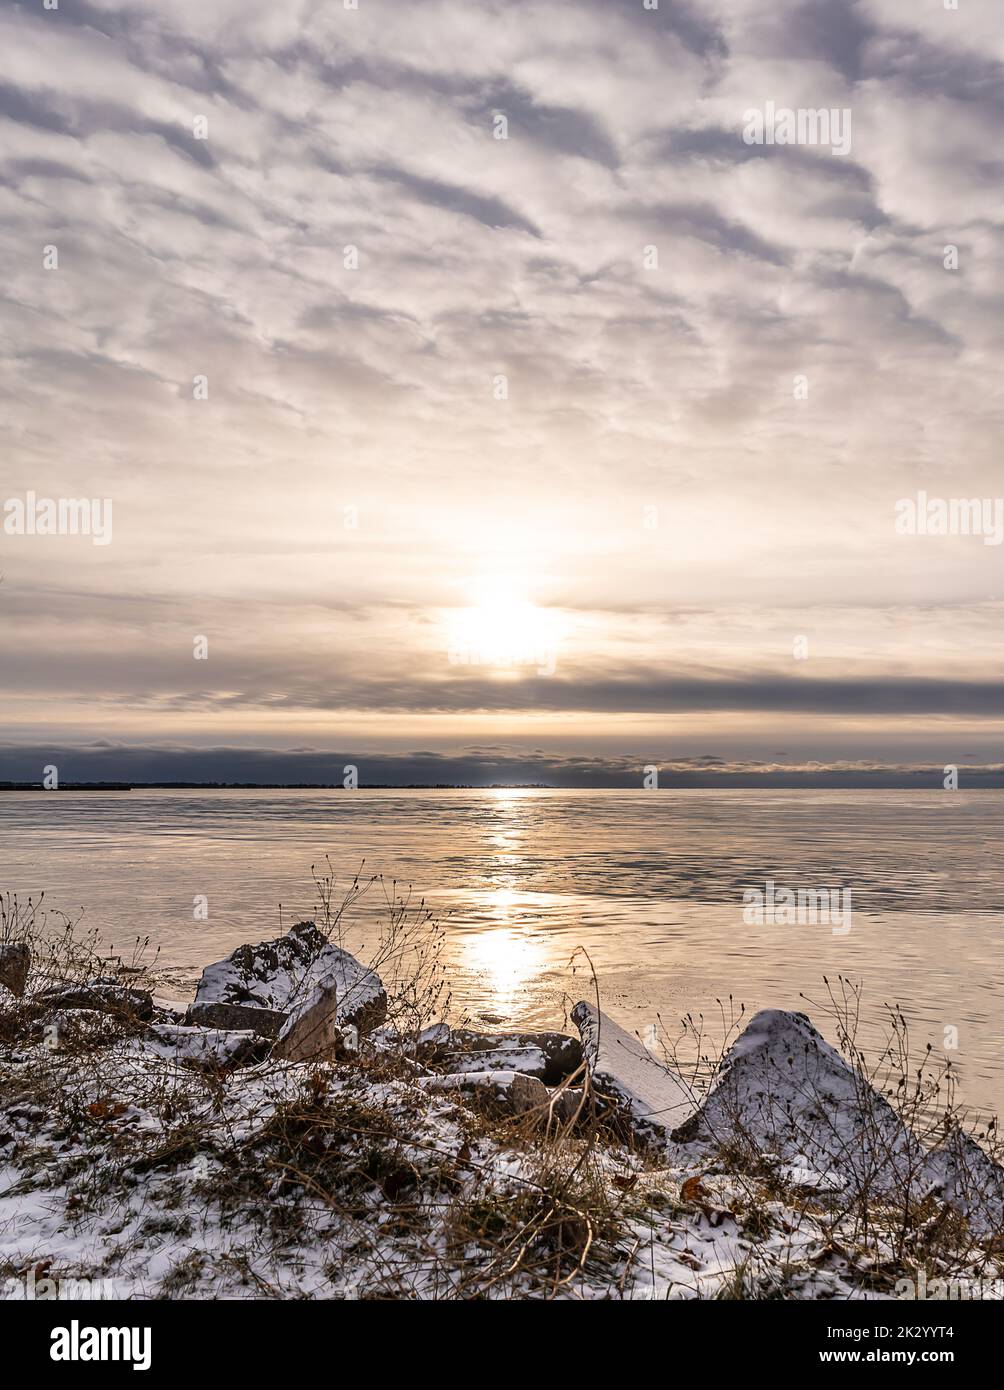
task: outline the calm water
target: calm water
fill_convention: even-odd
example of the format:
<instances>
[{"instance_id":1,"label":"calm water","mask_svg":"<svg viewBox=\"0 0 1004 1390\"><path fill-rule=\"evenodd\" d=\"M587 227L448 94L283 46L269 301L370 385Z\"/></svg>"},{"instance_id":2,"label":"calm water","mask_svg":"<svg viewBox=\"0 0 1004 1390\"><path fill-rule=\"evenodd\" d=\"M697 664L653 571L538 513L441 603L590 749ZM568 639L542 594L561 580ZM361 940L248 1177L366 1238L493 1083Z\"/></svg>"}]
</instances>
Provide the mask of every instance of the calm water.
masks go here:
<instances>
[{"instance_id":1,"label":"calm water","mask_svg":"<svg viewBox=\"0 0 1004 1390\"><path fill-rule=\"evenodd\" d=\"M823 975L862 981L866 1016L879 1020L884 1001L900 1002L910 1016L915 1038L941 1051L947 1027L957 1028L962 1097L973 1108L1004 1111L1004 875L1001 858L1004 794L998 792L558 791L266 791L0 794L0 888L45 895L46 904L84 917L120 950L140 932L159 944L162 990L180 996L191 992L201 966L243 942L276 934L281 903L285 923L312 915L316 900L309 869L328 855L345 883L359 866L414 889L445 920L455 1007L489 1023L560 1023L566 1003L590 991L584 968L569 967L576 947L586 947L598 973L605 1007L624 1025L641 1032L660 1015L668 1022L689 1011L716 1015L715 999L732 995L750 1010L765 1006L807 1009L827 1033L824 1016L799 997L824 998ZM841 936L824 924L750 926L743 922L742 890L770 879L794 887L841 886L853 892L852 930ZM358 928L348 945L370 938L382 898L377 888L357 907ZM193 921L193 898L209 898L209 921Z\"/></svg>"}]
</instances>

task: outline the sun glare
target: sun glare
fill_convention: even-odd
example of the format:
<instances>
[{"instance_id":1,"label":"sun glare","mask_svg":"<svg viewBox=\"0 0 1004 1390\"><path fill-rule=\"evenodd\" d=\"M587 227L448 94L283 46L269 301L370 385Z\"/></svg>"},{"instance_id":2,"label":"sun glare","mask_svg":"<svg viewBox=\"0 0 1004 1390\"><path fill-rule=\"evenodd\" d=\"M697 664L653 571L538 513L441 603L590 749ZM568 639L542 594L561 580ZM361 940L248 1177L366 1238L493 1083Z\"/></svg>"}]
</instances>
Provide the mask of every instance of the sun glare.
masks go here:
<instances>
[{"instance_id":1,"label":"sun glare","mask_svg":"<svg viewBox=\"0 0 1004 1390\"><path fill-rule=\"evenodd\" d=\"M554 674L561 629L556 615L550 610L540 608L525 598L517 586L509 582L496 580L479 585L471 606L455 611L449 626L450 659L452 664L488 667L500 671L513 671L523 668L535 669L538 674Z\"/></svg>"}]
</instances>

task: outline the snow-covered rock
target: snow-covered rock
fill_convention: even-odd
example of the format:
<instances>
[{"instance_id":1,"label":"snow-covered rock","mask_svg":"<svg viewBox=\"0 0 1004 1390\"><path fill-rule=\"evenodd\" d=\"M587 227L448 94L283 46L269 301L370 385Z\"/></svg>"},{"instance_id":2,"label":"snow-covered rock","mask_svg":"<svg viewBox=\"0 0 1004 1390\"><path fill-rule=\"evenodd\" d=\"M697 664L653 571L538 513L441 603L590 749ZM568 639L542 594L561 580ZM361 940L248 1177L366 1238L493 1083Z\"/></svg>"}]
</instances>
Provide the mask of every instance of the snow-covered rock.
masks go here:
<instances>
[{"instance_id":1,"label":"snow-covered rock","mask_svg":"<svg viewBox=\"0 0 1004 1390\"><path fill-rule=\"evenodd\" d=\"M306 999L291 1011L279 1034L272 1053L274 1058L294 1062L302 1062L326 1056L334 1056L343 1044L343 1030L339 1020L339 999L337 985L329 980L316 985Z\"/></svg>"},{"instance_id":2,"label":"snow-covered rock","mask_svg":"<svg viewBox=\"0 0 1004 1390\"><path fill-rule=\"evenodd\" d=\"M987 1155L974 1138L956 1127L944 1141L929 1153L925 1173L940 1197L963 1214L976 1234L981 1236L1004 1230L1004 1169Z\"/></svg>"},{"instance_id":3,"label":"snow-covered rock","mask_svg":"<svg viewBox=\"0 0 1004 1390\"><path fill-rule=\"evenodd\" d=\"M365 1037L366 1050L374 1052L387 1052L419 1059L425 1063L433 1063L444 1053L450 1041L451 1029L447 1023L437 1023L417 1030L399 1027L393 1024L385 1024L369 1031Z\"/></svg>"},{"instance_id":4,"label":"snow-covered rock","mask_svg":"<svg viewBox=\"0 0 1004 1390\"><path fill-rule=\"evenodd\" d=\"M589 1002L582 1001L572 1011L572 1017L580 1031L584 1056L589 1068L594 1096L622 1116L638 1140L658 1145L666 1142L672 1132L693 1118L698 1105L693 1089L678 1073L655 1058L642 1044Z\"/></svg>"},{"instance_id":5,"label":"snow-covered rock","mask_svg":"<svg viewBox=\"0 0 1004 1390\"><path fill-rule=\"evenodd\" d=\"M579 1068L583 1062L582 1047L578 1039L556 1032L524 1032L501 1034L484 1033L466 1029L454 1029L450 1038L448 1050L452 1058L454 1054L502 1051L518 1048L534 1047L542 1051L545 1061L545 1071L542 1078L547 1085L556 1085Z\"/></svg>"},{"instance_id":6,"label":"snow-covered rock","mask_svg":"<svg viewBox=\"0 0 1004 1390\"><path fill-rule=\"evenodd\" d=\"M435 1075L421 1078L418 1084L428 1092L457 1092L478 1095L483 1099L496 1102L502 1110L520 1113L542 1100L546 1103L548 1091L541 1081L510 1070L493 1070Z\"/></svg>"},{"instance_id":7,"label":"snow-covered rock","mask_svg":"<svg viewBox=\"0 0 1004 1390\"><path fill-rule=\"evenodd\" d=\"M220 1070L261 1061L270 1046L251 1030L225 1030L170 1024L158 1024L152 1026L143 1038L134 1040L133 1045L135 1052L152 1053L169 1061Z\"/></svg>"},{"instance_id":8,"label":"snow-covered rock","mask_svg":"<svg viewBox=\"0 0 1004 1390\"><path fill-rule=\"evenodd\" d=\"M28 973L31 963L31 949L26 941L0 943L0 983L16 996L23 995Z\"/></svg>"},{"instance_id":9,"label":"snow-covered rock","mask_svg":"<svg viewBox=\"0 0 1004 1390\"><path fill-rule=\"evenodd\" d=\"M187 1023L229 1029L251 1028L264 1035L277 1038L290 1013L306 1003L317 986L333 987L337 994L338 1023L344 1027L352 1025L361 1033L381 1023L386 1011L386 994L378 975L341 948L331 945L313 923L295 924L286 935L275 940L237 948L227 959L206 967L187 1015Z\"/></svg>"},{"instance_id":10,"label":"snow-covered rock","mask_svg":"<svg viewBox=\"0 0 1004 1390\"><path fill-rule=\"evenodd\" d=\"M50 987L33 995L33 1002L54 1010L86 1009L109 1013L125 1017L133 1017L144 1021L150 1019L153 1013L152 995L149 991L128 988L121 985L111 977L103 977L80 985Z\"/></svg>"},{"instance_id":11,"label":"snow-covered rock","mask_svg":"<svg viewBox=\"0 0 1004 1390\"><path fill-rule=\"evenodd\" d=\"M438 1092L461 1091L476 1091L494 1089L507 1089L518 1074L512 1071L499 1070L477 1072L438 1074L419 1078L418 1083L424 1090Z\"/></svg>"},{"instance_id":12,"label":"snow-covered rock","mask_svg":"<svg viewBox=\"0 0 1004 1390\"><path fill-rule=\"evenodd\" d=\"M442 1049L448 1047L451 1037L451 1030L448 1024L441 1022L426 1027L420 1030L415 1041L417 1049L420 1053L423 1049Z\"/></svg>"},{"instance_id":13,"label":"snow-covered rock","mask_svg":"<svg viewBox=\"0 0 1004 1390\"><path fill-rule=\"evenodd\" d=\"M533 1046L522 1047L515 1046L480 1052L447 1052L441 1060L453 1074L477 1072L511 1071L543 1081L547 1070L547 1062L540 1048Z\"/></svg>"},{"instance_id":14,"label":"snow-covered rock","mask_svg":"<svg viewBox=\"0 0 1004 1390\"><path fill-rule=\"evenodd\" d=\"M188 1009L188 1001L154 992L152 996L155 1018L159 1022L183 1023Z\"/></svg>"},{"instance_id":15,"label":"snow-covered rock","mask_svg":"<svg viewBox=\"0 0 1004 1390\"><path fill-rule=\"evenodd\" d=\"M756 1014L724 1059L718 1081L693 1122L674 1135L677 1140L735 1147L806 1167L816 1174L830 1174L856 1192L910 1191L918 1200L931 1185L922 1175L924 1152L885 1098L818 1033L805 1014L767 1009Z\"/></svg>"}]
</instances>

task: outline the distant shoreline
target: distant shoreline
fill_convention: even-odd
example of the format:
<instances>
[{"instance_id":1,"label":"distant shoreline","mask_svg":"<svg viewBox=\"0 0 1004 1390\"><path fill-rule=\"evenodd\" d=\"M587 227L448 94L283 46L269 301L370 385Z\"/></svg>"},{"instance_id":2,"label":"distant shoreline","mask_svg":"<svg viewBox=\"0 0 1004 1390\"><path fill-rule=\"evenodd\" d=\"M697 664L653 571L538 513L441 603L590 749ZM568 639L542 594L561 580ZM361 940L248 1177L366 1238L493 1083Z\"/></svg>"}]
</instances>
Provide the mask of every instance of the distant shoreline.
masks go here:
<instances>
[{"instance_id":1,"label":"distant shoreline","mask_svg":"<svg viewBox=\"0 0 1004 1390\"><path fill-rule=\"evenodd\" d=\"M657 790L859 790L866 791L911 790L944 791L941 768L914 772L890 772L741 773L665 773ZM54 791L119 792L154 790L309 790L346 791L341 782L268 782L166 781L143 782L95 781L61 783L57 788L47 789L37 782L0 782L0 792ZM609 782L603 783L561 784L537 782L473 783L359 783L358 790L514 791L519 790L578 791L610 791L643 790L639 782ZM969 769L960 768L959 790L1004 790L1004 772Z\"/></svg>"},{"instance_id":2,"label":"distant shoreline","mask_svg":"<svg viewBox=\"0 0 1004 1390\"><path fill-rule=\"evenodd\" d=\"M0 783L0 791L122 791L162 789L223 790L349 790L339 783L261 783L164 781L127 783L113 782L67 782L49 790L38 783ZM481 785L444 783L440 784L422 783L395 784L382 783L378 784L359 784L358 790L498 790L537 789L560 790L549 783L503 783Z\"/></svg>"}]
</instances>

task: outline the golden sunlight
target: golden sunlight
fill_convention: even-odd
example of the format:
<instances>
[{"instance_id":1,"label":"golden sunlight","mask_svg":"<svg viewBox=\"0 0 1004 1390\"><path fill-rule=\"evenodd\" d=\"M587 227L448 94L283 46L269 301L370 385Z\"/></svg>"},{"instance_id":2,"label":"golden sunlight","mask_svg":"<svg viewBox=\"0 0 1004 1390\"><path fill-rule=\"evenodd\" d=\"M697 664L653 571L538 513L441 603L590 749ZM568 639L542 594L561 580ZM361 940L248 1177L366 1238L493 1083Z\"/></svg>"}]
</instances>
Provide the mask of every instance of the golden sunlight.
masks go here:
<instances>
[{"instance_id":1,"label":"golden sunlight","mask_svg":"<svg viewBox=\"0 0 1004 1390\"><path fill-rule=\"evenodd\" d=\"M462 962L464 967L480 980L481 991L500 1014L510 1014L516 1008L519 993L527 984L536 979L546 962L546 953L541 942L532 931L523 928L500 925L467 937L464 943Z\"/></svg>"},{"instance_id":2,"label":"golden sunlight","mask_svg":"<svg viewBox=\"0 0 1004 1390\"><path fill-rule=\"evenodd\" d=\"M540 608L526 598L521 587L509 580L482 581L477 587L472 605L455 611L447 623L450 662L455 665L493 668L507 671L528 668L540 675L555 674L561 625L554 611Z\"/></svg>"}]
</instances>

